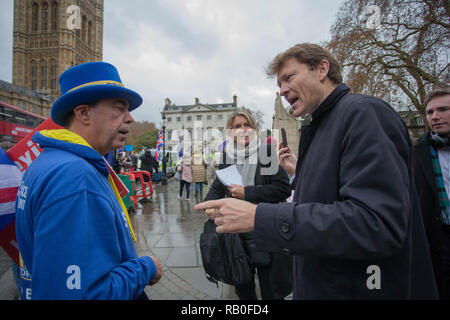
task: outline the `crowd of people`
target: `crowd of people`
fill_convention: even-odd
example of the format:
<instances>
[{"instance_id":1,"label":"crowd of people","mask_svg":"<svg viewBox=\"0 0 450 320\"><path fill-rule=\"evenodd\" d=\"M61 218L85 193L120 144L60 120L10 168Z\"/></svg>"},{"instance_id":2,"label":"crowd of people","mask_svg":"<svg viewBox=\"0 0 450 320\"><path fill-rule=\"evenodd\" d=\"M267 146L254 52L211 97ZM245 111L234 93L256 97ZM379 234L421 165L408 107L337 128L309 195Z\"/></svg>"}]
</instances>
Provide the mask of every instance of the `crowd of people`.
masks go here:
<instances>
[{"instance_id":1,"label":"crowd of people","mask_svg":"<svg viewBox=\"0 0 450 320\"><path fill-rule=\"evenodd\" d=\"M267 75L276 77L281 94L290 103L294 117L312 116L310 124L302 126L299 146L284 145L281 140L274 150L268 141L261 143L253 116L244 110L238 110L228 118L225 148L213 160L198 150L184 154L176 170L180 173L178 199L190 200L190 183L195 183L196 208L215 223L217 233L238 233L252 266L252 280L234 287L239 299L257 299L255 279L257 273L262 299L273 300L283 299L293 290L293 299L449 299L450 291L450 92L446 85L430 93L425 105L429 131L413 145L405 123L389 104L374 97L354 93L343 83L340 66L332 55L319 45L304 43L294 46L276 56L267 69ZM142 105L141 95L123 86L116 67L104 62L91 62L72 67L60 75L61 95L50 110L53 121L65 129L39 131L32 137L44 150L25 172L18 189L16 212L16 234L21 256L21 272L30 276L22 279L22 297L34 299L146 299L145 286L157 284L162 276L162 265L156 256L137 256L132 226L103 156L123 146L133 119L130 112ZM139 160L136 153L117 155L118 171L128 171L138 168L152 172L160 166L147 150ZM217 164L220 170L235 164L244 185L225 185L214 173ZM270 164L262 160L261 151L270 153ZM206 182L209 190L203 202L203 186Z\"/></svg>"},{"instance_id":2,"label":"crowd of people","mask_svg":"<svg viewBox=\"0 0 450 320\"><path fill-rule=\"evenodd\" d=\"M203 200L203 185L210 185L215 178L215 173L217 165L211 157L206 157L201 149L191 153L184 154L176 168L180 175L179 184L179 195L176 197L181 200L184 199L188 201L190 200L190 189L191 183L194 183L195 193L195 198L198 202ZM186 197L183 199L183 191L186 190Z\"/></svg>"}]
</instances>

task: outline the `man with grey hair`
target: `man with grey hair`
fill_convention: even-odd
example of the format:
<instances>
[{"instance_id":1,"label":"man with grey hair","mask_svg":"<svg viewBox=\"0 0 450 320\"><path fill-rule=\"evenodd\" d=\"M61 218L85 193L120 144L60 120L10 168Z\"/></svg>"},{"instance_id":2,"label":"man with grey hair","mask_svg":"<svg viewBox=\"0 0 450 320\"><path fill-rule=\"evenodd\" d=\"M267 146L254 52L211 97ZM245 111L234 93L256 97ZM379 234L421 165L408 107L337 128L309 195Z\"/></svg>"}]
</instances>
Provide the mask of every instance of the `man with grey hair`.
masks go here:
<instances>
[{"instance_id":1,"label":"man with grey hair","mask_svg":"<svg viewBox=\"0 0 450 320\"><path fill-rule=\"evenodd\" d=\"M436 290L422 221L412 178L412 146L405 123L388 104L374 97L351 93L349 87L343 83L339 65L334 57L319 45L304 43L295 46L276 56L268 69L268 75L276 75L280 93L290 104L295 117L311 115L311 124L302 127L297 160L290 147L279 147L279 164L293 177L291 186L294 190L293 203L260 203L256 205L236 199L222 199L198 204L195 209L216 208L215 219L218 232L247 232L253 230L257 248L271 252L283 252L294 257L294 299L436 299Z\"/></svg>"}]
</instances>

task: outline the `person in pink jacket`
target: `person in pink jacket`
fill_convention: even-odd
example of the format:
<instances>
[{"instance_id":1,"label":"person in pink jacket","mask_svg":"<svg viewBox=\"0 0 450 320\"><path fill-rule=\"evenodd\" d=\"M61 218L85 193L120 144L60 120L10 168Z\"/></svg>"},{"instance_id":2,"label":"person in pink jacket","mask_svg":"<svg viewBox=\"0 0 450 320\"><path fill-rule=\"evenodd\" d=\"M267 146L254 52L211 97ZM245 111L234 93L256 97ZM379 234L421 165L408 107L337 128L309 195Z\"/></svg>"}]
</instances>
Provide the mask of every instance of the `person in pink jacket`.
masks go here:
<instances>
[{"instance_id":1,"label":"person in pink jacket","mask_svg":"<svg viewBox=\"0 0 450 320\"><path fill-rule=\"evenodd\" d=\"M190 197L190 187L192 180L193 171L192 170L192 162L191 158L189 154L185 155L184 155L181 162L178 166L177 170L181 171L182 175L180 182L180 189L178 197L178 199L182 199L183 189L185 186L186 190L186 200L188 201L190 200L189 195Z\"/></svg>"}]
</instances>

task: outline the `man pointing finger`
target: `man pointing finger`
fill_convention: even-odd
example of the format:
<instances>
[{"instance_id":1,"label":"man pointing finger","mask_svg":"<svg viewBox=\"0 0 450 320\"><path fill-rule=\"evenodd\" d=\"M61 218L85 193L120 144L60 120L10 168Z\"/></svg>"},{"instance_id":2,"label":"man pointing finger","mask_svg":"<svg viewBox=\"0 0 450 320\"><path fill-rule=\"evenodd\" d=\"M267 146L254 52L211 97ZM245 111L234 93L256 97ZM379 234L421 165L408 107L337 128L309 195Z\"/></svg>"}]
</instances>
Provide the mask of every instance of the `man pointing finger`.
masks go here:
<instances>
[{"instance_id":1,"label":"man pointing finger","mask_svg":"<svg viewBox=\"0 0 450 320\"><path fill-rule=\"evenodd\" d=\"M311 116L311 123L302 127L297 162L288 148L279 148L279 164L294 177L291 184L294 193L292 202L251 204L237 199L225 199L197 205L195 209L218 209L214 216L218 232L242 232L253 231L256 249L273 253L283 253L293 256L294 280L294 299L431 299L437 297L429 252L412 177L412 144L405 124L390 105L374 97L352 93L349 87L343 83L339 63L327 50L315 44L303 43L295 46L276 56L267 70L268 76L275 76L282 96L288 101L295 117ZM369 266L376 266L382 274L379 289L367 285L367 271Z\"/></svg>"},{"instance_id":2,"label":"man pointing finger","mask_svg":"<svg viewBox=\"0 0 450 320\"><path fill-rule=\"evenodd\" d=\"M195 210L215 210L215 212L210 215L210 217L218 227L215 229L219 233L243 233L252 231L254 227L254 219L257 205L244 201L232 198L225 198L227 199L213 200L204 202L196 205Z\"/></svg>"}]
</instances>

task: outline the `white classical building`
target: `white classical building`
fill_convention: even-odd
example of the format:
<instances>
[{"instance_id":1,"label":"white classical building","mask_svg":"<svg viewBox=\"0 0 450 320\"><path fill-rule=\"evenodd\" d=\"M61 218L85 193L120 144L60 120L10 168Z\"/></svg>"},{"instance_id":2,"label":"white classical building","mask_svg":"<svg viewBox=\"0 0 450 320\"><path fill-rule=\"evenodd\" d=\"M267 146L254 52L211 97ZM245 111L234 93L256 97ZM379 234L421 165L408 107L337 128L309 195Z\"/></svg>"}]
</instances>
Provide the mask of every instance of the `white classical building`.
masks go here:
<instances>
[{"instance_id":1,"label":"white classical building","mask_svg":"<svg viewBox=\"0 0 450 320\"><path fill-rule=\"evenodd\" d=\"M169 98L165 98L165 105L161 113L165 127L166 137L165 141L167 150L178 150L182 140L184 150L196 150L190 148L201 148L206 151L216 152L218 147L225 139L225 135L226 123L229 115L237 110L237 96L233 95L233 102L212 104L208 104L200 103L199 99L195 97L195 104L178 106L172 103Z\"/></svg>"}]
</instances>

